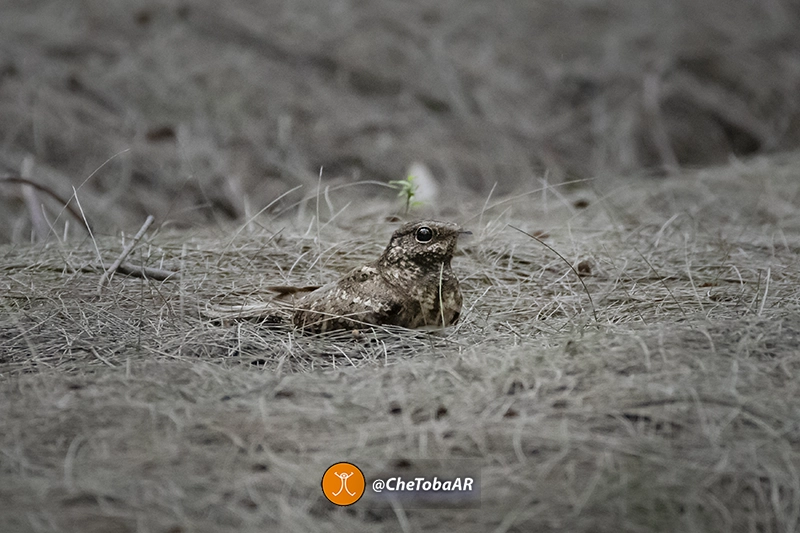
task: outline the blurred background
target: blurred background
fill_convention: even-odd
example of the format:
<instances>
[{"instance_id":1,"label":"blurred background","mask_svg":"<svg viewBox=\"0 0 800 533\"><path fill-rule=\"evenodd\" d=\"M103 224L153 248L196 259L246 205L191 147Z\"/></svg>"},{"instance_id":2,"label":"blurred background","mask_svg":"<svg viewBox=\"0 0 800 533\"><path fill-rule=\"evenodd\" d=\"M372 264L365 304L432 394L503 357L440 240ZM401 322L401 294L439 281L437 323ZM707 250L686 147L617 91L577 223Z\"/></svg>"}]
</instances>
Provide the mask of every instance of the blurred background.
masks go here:
<instances>
[{"instance_id":1,"label":"blurred background","mask_svg":"<svg viewBox=\"0 0 800 533\"><path fill-rule=\"evenodd\" d=\"M551 183L565 183L622 174L669 177L682 169L723 164L735 158L796 149L800 143L800 3L795 0L414 0L238 0L218 1L99 0L0 0L0 177L25 176L67 200L76 189L81 206L100 234L139 228L147 213L177 228L245 218L300 184L271 209L277 209L316 192L321 169L323 185L403 179L414 162L426 166L440 191L509 192L538 188L544 176ZM34 236L30 210L43 203L49 224L60 214L58 202L9 180L0 183L0 242L30 242ZM393 191L364 183L336 194L393 197Z\"/></svg>"}]
</instances>

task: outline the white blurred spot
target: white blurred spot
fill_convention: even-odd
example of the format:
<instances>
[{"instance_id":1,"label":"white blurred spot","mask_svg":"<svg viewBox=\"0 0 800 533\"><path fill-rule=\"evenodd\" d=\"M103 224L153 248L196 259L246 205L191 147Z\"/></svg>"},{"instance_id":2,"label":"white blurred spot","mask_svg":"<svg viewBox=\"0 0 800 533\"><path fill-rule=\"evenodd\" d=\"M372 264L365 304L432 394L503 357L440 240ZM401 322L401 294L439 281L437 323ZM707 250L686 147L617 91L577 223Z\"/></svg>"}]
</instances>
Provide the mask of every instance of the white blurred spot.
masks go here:
<instances>
[{"instance_id":1,"label":"white blurred spot","mask_svg":"<svg viewBox=\"0 0 800 533\"><path fill-rule=\"evenodd\" d=\"M410 176L414 176L414 183L417 187L415 196L415 200L427 204L431 204L436 202L438 195L438 185L429 167L423 163L419 162L413 162L408 168L405 177Z\"/></svg>"}]
</instances>

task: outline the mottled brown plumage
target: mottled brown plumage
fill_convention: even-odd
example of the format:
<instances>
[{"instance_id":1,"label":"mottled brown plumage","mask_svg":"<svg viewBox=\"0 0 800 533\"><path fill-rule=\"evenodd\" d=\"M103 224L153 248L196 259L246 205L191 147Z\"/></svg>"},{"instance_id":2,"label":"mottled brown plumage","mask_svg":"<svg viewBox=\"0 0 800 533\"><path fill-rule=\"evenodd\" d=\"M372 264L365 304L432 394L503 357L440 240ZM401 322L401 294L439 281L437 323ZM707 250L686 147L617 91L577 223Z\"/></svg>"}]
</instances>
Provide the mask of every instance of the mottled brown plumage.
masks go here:
<instances>
[{"instance_id":1,"label":"mottled brown plumage","mask_svg":"<svg viewBox=\"0 0 800 533\"><path fill-rule=\"evenodd\" d=\"M295 325L307 331L322 332L338 329L358 329L367 324L391 324L409 328L449 326L459 319L462 302L458 281L451 268L451 262L459 234L464 232L456 224L429 220L407 223L396 230L383 254L373 262L355 269L339 280L324 286L299 299L293 318Z\"/></svg>"}]
</instances>

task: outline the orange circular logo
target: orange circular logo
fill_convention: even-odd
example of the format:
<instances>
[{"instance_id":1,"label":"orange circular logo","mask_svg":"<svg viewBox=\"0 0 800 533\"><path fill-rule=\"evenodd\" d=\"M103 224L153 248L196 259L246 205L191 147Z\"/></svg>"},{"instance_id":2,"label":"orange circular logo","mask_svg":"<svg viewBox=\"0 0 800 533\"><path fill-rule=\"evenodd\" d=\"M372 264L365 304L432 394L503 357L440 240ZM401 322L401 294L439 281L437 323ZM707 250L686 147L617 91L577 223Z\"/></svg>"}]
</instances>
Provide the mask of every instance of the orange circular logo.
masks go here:
<instances>
[{"instance_id":1,"label":"orange circular logo","mask_svg":"<svg viewBox=\"0 0 800 533\"><path fill-rule=\"evenodd\" d=\"M348 506L358 501L362 496L365 490L365 479L363 474L359 468L353 464L346 462L339 462L329 467L325 472L322 478L321 484L323 493L329 501L337 505L344 506Z\"/></svg>"}]
</instances>

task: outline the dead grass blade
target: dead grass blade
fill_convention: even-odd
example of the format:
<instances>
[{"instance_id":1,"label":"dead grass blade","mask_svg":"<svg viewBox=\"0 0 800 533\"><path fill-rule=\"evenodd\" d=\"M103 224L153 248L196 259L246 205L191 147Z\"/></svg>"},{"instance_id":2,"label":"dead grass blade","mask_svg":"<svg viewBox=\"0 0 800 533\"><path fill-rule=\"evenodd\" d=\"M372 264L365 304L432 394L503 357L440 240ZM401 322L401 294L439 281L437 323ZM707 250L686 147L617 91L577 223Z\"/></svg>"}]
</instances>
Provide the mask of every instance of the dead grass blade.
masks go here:
<instances>
[{"instance_id":1,"label":"dead grass blade","mask_svg":"<svg viewBox=\"0 0 800 533\"><path fill-rule=\"evenodd\" d=\"M582 286L588 297L595 322L599 322L596 311L590 291L577 271L567 259L562 256L559 252L539 238L513 225L509 224L508 226L533 239L548 249L560 258L572 271Z\"/></svg>"}]
</instances>

